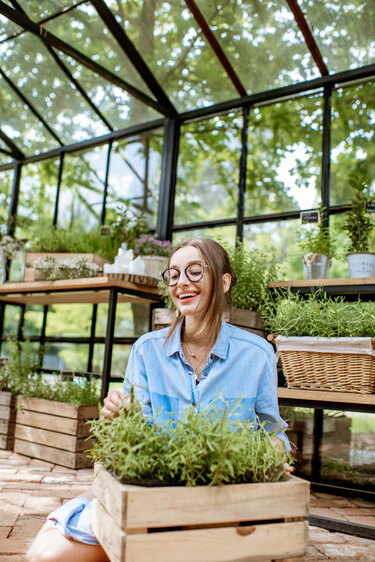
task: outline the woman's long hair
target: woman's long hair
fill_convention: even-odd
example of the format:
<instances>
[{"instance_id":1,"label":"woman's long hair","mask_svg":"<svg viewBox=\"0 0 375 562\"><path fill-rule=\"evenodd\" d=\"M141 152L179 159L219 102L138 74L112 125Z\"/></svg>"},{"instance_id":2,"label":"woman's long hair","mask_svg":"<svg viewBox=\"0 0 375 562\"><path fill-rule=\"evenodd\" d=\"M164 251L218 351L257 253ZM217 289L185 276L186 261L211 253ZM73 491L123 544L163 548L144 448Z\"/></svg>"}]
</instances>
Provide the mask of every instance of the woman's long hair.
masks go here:
<instances>
[{"instance_id":1,"label":"woman's long hair","mask_svg":"<svg viewBox=\"0 0 375 562\"><path fill-rule=\"evenodd\" d=\"M217 340L221 327L222 316L224 311L231 303L231 289L236 281L236 277L231 267L229 257L225 249L219 244L212 239L197 237L180 243L175 247L169 259L169 265L173 254L183 247L192 246L198 249L205 264L209 266L208 272L211 277L212 283L212 289L211 298L207 307L201 327L195 335L196 339L203 337L210 339L214 342ZM166 343L173 333L181 318L181 313L176 309L176 314L168 332L166 339ZM231 274L231 283L229 291L224 294L222 278L225 273Z\"/></svg>"}]
</instances>

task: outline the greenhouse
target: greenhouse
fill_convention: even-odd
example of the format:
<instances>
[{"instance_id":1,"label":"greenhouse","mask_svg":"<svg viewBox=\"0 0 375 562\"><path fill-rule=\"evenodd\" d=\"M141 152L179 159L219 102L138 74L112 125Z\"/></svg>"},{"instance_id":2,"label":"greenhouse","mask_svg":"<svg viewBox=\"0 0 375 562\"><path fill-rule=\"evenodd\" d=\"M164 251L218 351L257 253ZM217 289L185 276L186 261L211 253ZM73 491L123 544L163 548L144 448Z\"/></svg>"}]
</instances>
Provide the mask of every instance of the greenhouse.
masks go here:
<instances>
[{"instance_id":1,"label":"greenhouse","mask_svg":"<svg viewBox=\"0 0 375 562\"><path fill-rule=\"evenodd\" d=\"M233 306L243 310L228 313L227 321L278 344L278 338L303 336L368 338L370 347L362 354L372 358L375 288L375 270L353 275L346 254L366 253L366 264L375 251L375 85L375 5L366 0L175 0L168 2L153 0L0 0L0 335L1 339L0 380L17 370L35 371L38 382L29 399L48 397L45 384L57 377L60 396L71 379L95 383L94 399L105 397L109 389L120 389L133 345L142 334L172 323L160 280L170 248L191 237L205 237L221 243L228 251L238 282L233 292ZM353 382L351 371L346 379L347 346L333 383L306 382L315 366L297 377L294 363L288 372L289 350L278 346L278 396L281 416L289 423L289 439L296 447L296 475L313 483L309 525L367 539L374 538L375 368L371 364L367 382ZM141 245L150 239L164 259L156 274L149 274ZM317 280L314 260L326 253L328 271ZM362 545L346 541L342 556L360 557ZM311 560L331 556L311 545ZM16 559L27 550L25 544L16 551L0 551ZM92 470L65 460L65 470ZM16 431L16 441L26 441L26 429ZM324 493L334 495L333 505L324 505ZM258 313L247 326L243 312ZM241 281L246 269L253 272L252 280ZM28 457L20 443L13 454ZM4 469L11 456L4 444ZM17 527L7 523L10 541ZM375 544L369 540L368 551L375 557ZM40 434L40 445L47 446L48 436ZM53 412L39 411L34 416L49 416ZM53 457L44 460L58 467ZM119 266L121 258L132 265Z\"/></svg>"}]
</instances>

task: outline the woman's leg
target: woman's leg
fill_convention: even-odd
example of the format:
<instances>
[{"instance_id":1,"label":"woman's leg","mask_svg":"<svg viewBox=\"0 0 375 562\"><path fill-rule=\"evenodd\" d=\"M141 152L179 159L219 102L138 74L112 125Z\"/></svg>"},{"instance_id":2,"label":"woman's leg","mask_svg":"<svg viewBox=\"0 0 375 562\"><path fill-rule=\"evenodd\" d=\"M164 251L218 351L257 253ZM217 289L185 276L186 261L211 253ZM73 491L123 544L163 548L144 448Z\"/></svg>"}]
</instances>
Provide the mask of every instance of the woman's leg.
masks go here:
<instances>
[{"instance_id":1,"label":"woman's leg","mask_svg":"<svg viewBox=\"0 0 375 562\"><path fill-rule=\"evenodd\" d=\"M100 545L91 545L66 538L54 527L52 521L48 520L39 532L26 555L26 562L109 562L108 558Z\"/></svg>"}]
</instances>

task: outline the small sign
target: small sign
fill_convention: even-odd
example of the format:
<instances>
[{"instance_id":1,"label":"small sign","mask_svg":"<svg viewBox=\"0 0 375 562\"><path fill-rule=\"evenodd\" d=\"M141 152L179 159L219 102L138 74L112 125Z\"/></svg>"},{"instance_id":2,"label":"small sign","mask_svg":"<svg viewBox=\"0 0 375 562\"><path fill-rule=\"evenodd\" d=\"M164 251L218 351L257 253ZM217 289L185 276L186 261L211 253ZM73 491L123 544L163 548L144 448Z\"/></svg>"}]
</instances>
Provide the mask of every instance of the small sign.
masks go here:
<instances>
[{"instance_id":1,"label":"small sign","mask_svg":"<svg viewBox=\"0 0 375 562\"><path fill-rule=\"evenodd\" d=\"M300 218L301 224L308 223L319 223L320 221L320 214L319 210L316 210L312 211L300 212Z\"/></svg>"},{"instance_id":2,"label":"small sign","mask_svg":"<svg viewBox=\"0 0 375 562\"><path fill-rule=\"evenodd\" d=\"M375 213L375 201L367 201L366 204L366 209L365 207L366 212L371 213Z\"/></svg>"},{"instance_id":3,"label":"small sign","mask_svg":"<svg viewBox=\"0 0 375 562\"><path fill-rule=\"evenodd\" d=\"M111 235L111 227L107 225L104 225L100 226L100 236L103 237L107 237Z\"/></svg>"}]
</instances>

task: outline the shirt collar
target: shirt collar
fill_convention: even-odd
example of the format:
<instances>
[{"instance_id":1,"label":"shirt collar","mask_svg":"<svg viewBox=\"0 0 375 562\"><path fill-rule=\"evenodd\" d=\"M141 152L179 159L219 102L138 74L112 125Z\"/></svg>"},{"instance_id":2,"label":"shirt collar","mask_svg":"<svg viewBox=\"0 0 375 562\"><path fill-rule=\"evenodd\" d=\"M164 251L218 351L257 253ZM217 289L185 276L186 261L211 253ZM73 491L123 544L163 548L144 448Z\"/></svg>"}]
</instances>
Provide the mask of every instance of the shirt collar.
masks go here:
<instances>
[{"instance_id":1,"label":"shirt collar","mask_svg":"<svg viewBox=\"0 0 375 562\"><path fill-rule=\"evenodd\" d=\"M222 319L222 323L220 332L217 341L214 346L210 353L222 359L225 359L227 355L229 343L229 331L227 323ZM170 356L176 353L182 353L181 338L181 330L183 319L181 319L178 324L167 344L166 354Z\"/></svg>"}]
</instances>

